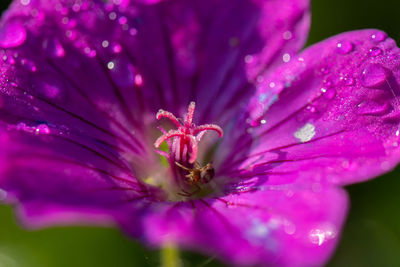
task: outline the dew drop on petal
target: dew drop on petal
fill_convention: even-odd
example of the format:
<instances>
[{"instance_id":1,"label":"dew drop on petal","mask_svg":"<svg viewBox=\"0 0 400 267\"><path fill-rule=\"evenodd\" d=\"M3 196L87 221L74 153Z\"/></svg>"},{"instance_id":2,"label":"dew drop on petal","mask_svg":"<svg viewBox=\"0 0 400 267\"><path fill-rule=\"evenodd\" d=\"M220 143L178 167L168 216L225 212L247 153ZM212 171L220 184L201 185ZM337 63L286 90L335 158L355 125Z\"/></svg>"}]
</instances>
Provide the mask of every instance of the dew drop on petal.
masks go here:
<instances>
[{"instance_id":1,"label":"dew drop on petal","mask_svg":"<svg viewBox=\"0 0 400 267\"><path fill-rule=\"evenodd\" d=\"M348 86L354 85L355 81L354 78L350 77L347 77L343 80L345 81L345 85L349 85Z\"/></svg>"},{"instance_id":2,"label":"dew drop on petal","mask_svg":"<svg viewBox=\"0 0 400 267\"><path fill-rule=\"evenodd\" d=\"M143 84L143 79L142 75L138 74L136 74L134 79L135 85L140 86L144 85Z\"/></svg>"},{"instance_id":3,"label":"dew drop on petal","mask_svg":"<svg viewBox=\"0 0 400 267\"><path fill-rule=\"evenodd\" d=\"M55 82L43 82L39 85L41 86L40 91L47 97L51 99L53 99L59 97L61 93L61 90L60 85Z\"/></svg>"},{"instance_id":4,"label":"dew drop on petal","mask_svg":"<svg viewBox=\"0 0 400 267\"><path fill-rule=\"evenodd\" d=\"M336 232L332 227L332 229L328 227L328 228L325 229L321 228L316 228L311 230L309 234L309 239L311 243L320 246L324 244L324 243L330 239L334 238L336 236Z\"/></svg>"},{"instance_id":5,"label":"dew drop on petal","mask_svg":"<svg viewBox=\"0 0 400 267\"><path fill-rule=\"evenodd\" d=\"M58 38L52 37L50 38L45 38L47 39L43 40L42 47L45 52L46 53L51 57L62 57L65 55L65 51L61 43Z\"/></svg>"},{"instance_id":6,"label":"dew drop on petal","mask_svg":"<svg viewBox=\"0 0 400 267\"><path fill-rule=\"evenodd\" d=\"M384 41L387 37L386 33L382 32L377 32L371 35L371 39L376 42L380 42Z\"/></svg>"},{"instance_id":7,"label":"dew drop on petal","mask_svg":"<svg viewBox=\"0 0 400 267\"><path fill-rule=\"evenodd\" d=\"M390 111L391 107L390 103L386 102L380 103L382 102L378 102L370 101L368 102L364 102L360 103L357 107L357 114L364 115L380 116L386 114Z\"/></svg>"},{"instance_id":8,"label":"dew drop on petal","mask_svg":"<svg viewBox=\"0 0 400 267\"><path fill-rule=\"evenodd\" d=\"M314 125L310 123L306 123L305 125L300 128L294 133L294 137L296 137L302 143L310 141L315 135L316 134Z\"/></svg>"},{"instance_id":9,"label":"dew drop on petal","mask_svg":"<svg viewBox=\"0 0 400 267\"><path fill-rule=\"evenodd\" d=\"M27 70L31 72L36 72L37 70L37 68L34 62L28 59L22 59L21 61L21 65Z\"/></svg>"},{"instance_id":10,"label":"dew drop on petal","mask_svg":"<svg viewBox=\"0 0 400 267\"><path fill-rule=\"evenodd\" d=\"M321 88L321 92L323 93L324 97L325 97L330 100L332 100L336 95L336 90L333 88Z\"/></svg>"},{"instance_id":11,"label":"dew drop on petal","mask_svg":"<svg viewBox=\"0 0 400 267\"><path fill-rule=\"evenodd\" d=\"M370 49L369 50L369 55L373 56L377 56L382 54L382 50L378 47L374 47Z\"/></svg>"},{"instance_id":12,"label":"dew drop on petal","mask_svg":"<svg viewBox=\"0 0 400 267\"><path fill-rule=\"evenodd\" d=\"M121 53L122 49L121 45L117 43L115 44L113 44L111 48L113 53L117 54L120 53Z\"/></svg>"},{"instance_id":13,"label":"dew drop on petal","mask_svg":"<svg viewBox=\"0 0 400 267\"><path fill-rule=\"evenodd\" d=\"M400 124L399 124L395 133L396 136L400 136Z\"/></svg>"},{"instance_id":14,"label":"dew drop on petal","mask_svg":"<svg viewBox=\"0 0 400 267\"><path fill-rule=\"evenodd\" d=\"M27 37L27 33L25 28L24 27L21 23L14 21L16 22L11 22L3 26L0 30L0 47L7 48L15 47L19 46L24 43Z\"/></svg>"},{"instance_id":15,"label":"dew drop on petal","mask_svg":"<svg viewBox=\"0 0 400 267\"><path fill-rule=\"evenodd\" d=\"M20 0L20 3L25 6L29 5L30 4L30 0Z\"/></svg>"},{"instance_id":16,"label":"dew drop on petal","mask_svg":"<svg viewBox=\"0 0 400 267\"><path fill-rule=\"evenodd\" d=\"M51 132L49 127L45 124L41 124L37 126L35 130L35 133L38 134L49 134Z\"/></svg>"},{"instance_id":17,"label":"dew drop on petal","mask_svg":"<svg viewBox=\"0 0 400 267\"><path fill-rule=\"evenodd\" d=\"M291 58L290 54L286 53L282 56L282 58L283 62L287 63L288 62L292 59Z\"/></svg>"},{"instance_id":18,"label":"dew drop on petal","mask_svg":"<svg viewBox=\"0 0 400 267\"><path fill-rule=\"evenodd\" d=\"M384 83L389 76L390 74L389 70L388 70L381 65L380 64L372 63L374 64L369 64L362 72L361 79L361 83L364 87L373 88L378 87Z\"/></svg>"},{"instance_id":19,"label":"dew drop on petal","mask_svg":"<svg viewBox=\"0 0 400 267\"><path fill-rule=\"evenodd\" d=\"M338 42L336 46L336 51L341 54L346 54L350 53L353 49L353 44L351 42L347 41L340 41L342 42Z\"/></svg>"},{"instance_id":20,"label":"dew drop on petal","mask_svg":"<svg viewBox=\"0 0 400 267\"><path fill-rule=\"evenodd\" d=\"M105 40L103 41L102 42L102 46L103 48L107 48L109 45L109 41Z\"/></svg>"},{"instance_id":21,"label":"dew drop on petal","mask_svg":"<svg viewBox=\"0 0 400 267\"><path fill-rule=\"evenodd\" d=\"M115 65L114 62L111 61L107 63L107 68L110 70L114 69Z\"/></svg>"},{"instance_id":22,"label":"dew drop on petal","mask_svg":"<svg viewBox=\"0 0 400 267\"><path fill-rule=\"evenodd\" d=\"M283 39L286 40L290 40L292 38L292 34L291 31L285 31L283 34Z\"/></svg>"}]
</instances>

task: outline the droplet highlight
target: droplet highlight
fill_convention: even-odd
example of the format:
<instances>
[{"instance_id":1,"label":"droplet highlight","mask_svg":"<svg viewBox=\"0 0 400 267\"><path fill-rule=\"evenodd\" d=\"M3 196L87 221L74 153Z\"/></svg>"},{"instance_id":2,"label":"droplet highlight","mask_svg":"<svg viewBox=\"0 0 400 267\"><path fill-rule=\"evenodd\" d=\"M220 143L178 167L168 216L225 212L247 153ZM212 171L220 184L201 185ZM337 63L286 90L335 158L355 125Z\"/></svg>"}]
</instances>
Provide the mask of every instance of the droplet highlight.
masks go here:
<instances>
[{"instance_id":1,"label":"droplet highlight","mask_svg":"<svg viewBox=\"0 0 400 267\"><path fill-rule=\"evenodd\" d=\"M47 38L43 40L42 47L46 54L47 54L51 57L62 57L65 55L65 51L61 43L58 38Z\"/></svg>"},{"instance_id":2,"label":"droplet highlight","mask_svg":"<svg viewBox=\"0 0 400 267\"><path fill-rule=\"evenodd\" d=\"M310 123L306 123L303 127L299 128L294 134L294 138L295 137L302 143L310 141L315 135L316 134L314 125Z\"/></svg>"},{"instance_id":3,"label":"droplet highlight","mask_svg":"<svg viewBox=\"0 0 400 267\"><path fill-rule=\"evenodd\" d=\"M374 88L378 87L383 84L387 80L390 75L390 71L379 64L373 63L374 64L370 64L362 71L361 80L361 84L365 87L370 88Z\"/></svg>"},{"instance_id":4,"label":"droplet highlight","mask_svg":"<svg viewBox=\"0 0 400 267\"><path fill-rule=\"evenodd\" d=\"M346 54L350 53L353 49L353 44L351 42L347 41L340 41L342 42L338 42L336 46L336 51L340 54Z\"/></svg>"},{"instance_id":5,"label":"droplet highlight","mask_svg":"<svg viewBox=\"0 0 400 267\"><path fill-rule=\"evenodd\" d=\"M378 56L382 54L382 50L378 47L374 47L370 49L369 50L369 55L374 57L377 56Z\"/></svg>"},{"instance_id":6,"label":"droplet highlight","mask_svg":"<svg viewBox=\"0 0 400 267\"><path fill-rule=\"evenodd\" d=\"M26 30L23 25L19 22L13 21L15 22L10 22L2 27L0 30L0 47L5 48L17 47L23 44L27 38L27 34Z\"/></svg>"}]
</instances>

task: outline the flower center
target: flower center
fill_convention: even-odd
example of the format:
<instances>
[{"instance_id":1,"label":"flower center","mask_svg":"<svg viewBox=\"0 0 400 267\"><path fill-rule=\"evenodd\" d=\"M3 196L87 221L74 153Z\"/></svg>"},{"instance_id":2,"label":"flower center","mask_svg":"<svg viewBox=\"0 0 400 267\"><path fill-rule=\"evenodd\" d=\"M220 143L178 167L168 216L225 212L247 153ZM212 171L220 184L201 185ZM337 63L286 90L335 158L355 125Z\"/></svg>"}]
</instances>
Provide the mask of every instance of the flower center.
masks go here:
<instances>
[{"instance_id":1,"label":"flower center","mask_svg":"<svg viewBox=\"0 0 400 267\"><path fill-rule=\"evenodd\" d=\"M199 143L206 131L214 131L218 133L219 137L223 137L223 131L219 126L212 124L206 124L197 126L193 123L193 119L195 107L195 102L191 102L188 107L188 110L184 120L176 118L171 112L165 111L160 109L156 115L156 119L167 118L176 126L176 129L167 131L160 127L158 127L163 134L155 141L154 146L158 149L157 152L158 153L166 158L174 176L176 184L180 187L181 191L179 194L186 196L190 196L195 194L201 190L201 185L209 182L214 177L214 170L212 167L211 162L202 167L197 161ZM166 142L169 148L168 153L159 149L163 142Z\"/></svg>"}]
</instances>

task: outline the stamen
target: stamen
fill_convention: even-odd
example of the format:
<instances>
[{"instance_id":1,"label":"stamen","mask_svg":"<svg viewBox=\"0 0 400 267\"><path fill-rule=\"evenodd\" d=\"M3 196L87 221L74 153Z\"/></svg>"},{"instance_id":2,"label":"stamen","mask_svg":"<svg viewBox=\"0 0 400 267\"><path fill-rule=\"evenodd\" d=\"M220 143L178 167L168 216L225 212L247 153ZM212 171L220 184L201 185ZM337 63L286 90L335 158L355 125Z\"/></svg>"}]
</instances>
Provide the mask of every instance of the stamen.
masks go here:
<instances>
[{"instance_id":1,"label":"stamen","mask_svg":"<svg viewBox=\"0 0 400 267\"><path fill-rule=\"evenodd\" d=\"M214 131L218 133L219 137L223 137L223 130L219 126L212 124L208 124L197 126L193 125L193 121L195 106L195 102L191 102L188 107L188 111L182 124L171 112L165 111L160 109L156 115L156 119L167 118L178 128L175 130L171 130L167 132L165 130L161 130L163 134L155 141L154 145L157 149L166 140L170 146L170 150L169 154L170 162L180 162L184 165L188 163L192 164L196 161L198 152L198 143L206 131ZM172 137L172 147L169 141ZM164 153L160 153L161 155L165 155Z\"/></svg>"}]
</instances>

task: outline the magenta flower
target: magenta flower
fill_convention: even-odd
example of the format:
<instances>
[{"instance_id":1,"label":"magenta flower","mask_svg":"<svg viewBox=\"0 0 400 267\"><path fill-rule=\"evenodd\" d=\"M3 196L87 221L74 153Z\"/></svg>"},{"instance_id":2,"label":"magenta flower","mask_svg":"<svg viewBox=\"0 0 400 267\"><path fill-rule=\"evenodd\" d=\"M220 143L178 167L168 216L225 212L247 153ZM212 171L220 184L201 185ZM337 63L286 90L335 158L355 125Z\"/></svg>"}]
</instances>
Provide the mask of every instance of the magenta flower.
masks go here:
<instances>
[{"instance_id":1,"label":"magenta flower","mask_svg":"<svg viewBox=\"0 0 400 267\"><path fill-rule=\"evenodd\" d=\"M5 201L16 204L19 217L28 227L41 227L54 224L91 223L118 225L130 235L150 246L160 247L169 244L214 255L234 265L316 266L326 263L337 243L348 208L347 195L342 186L370 179L394 168L399 161L400 111L399 107L400 51L392 40L379 30L361 30L338 35L297 53L304 44L309 26L309 4L307 0L114 0L110 1L80 0L19 0L3 15L0 32L1 61L0 114L0 195L6 195Z\"/></svg>"}]
</instances>

